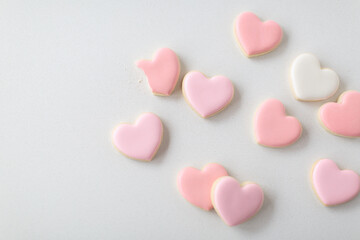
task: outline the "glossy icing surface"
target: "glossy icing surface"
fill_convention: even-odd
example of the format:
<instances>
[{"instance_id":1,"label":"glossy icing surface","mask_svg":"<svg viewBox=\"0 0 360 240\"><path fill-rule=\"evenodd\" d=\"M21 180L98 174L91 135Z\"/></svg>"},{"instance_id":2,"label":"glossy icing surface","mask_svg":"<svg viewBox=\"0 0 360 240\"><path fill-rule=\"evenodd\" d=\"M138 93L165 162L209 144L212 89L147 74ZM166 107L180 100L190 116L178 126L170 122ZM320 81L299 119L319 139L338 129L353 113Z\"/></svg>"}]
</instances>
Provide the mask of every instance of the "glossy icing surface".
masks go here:
<instances>
[{"instance_id":1,"label":"glossy icing surface","mask_svg":"<svg viewBox=\"0 0 360 240\"><path fill-rule=\"evenodd\" d=\"M135 124L120 124L115 130L113 134L113 142L116 148L122 153L130 158L138 160L150 161L156 153L161 143L163 131L163 127L160 118L156 115L152 113L144 113L136 120Z\"/></svg>"},{"instance_id":2,"label":"glossy icing surface","mask_svg":"<svg viewBox=\"0 0 360 240\"><path fill-rule=\"evenodd\" d=\"M248 56L254 56L264 54L276 48L280 43L283 35L281 27L275 22L270 20L263 22L252 12L244 12L237 17L235 21L235 33L236 37L244 52Z\"/></svg>"},{"instance_id":3,"label":"glossy icing surface","mask_svg":"<svg viewBox=\"0 0 360 240\"><path fill-rule=\"evenodd\" d=\"M344 203L354 198L359 193L360 189L360 178L358 174L351 170L340 170L337 166L332 160L328 159L322 159L315 163L312 174L313 187L322 203L326 205L335 205L339 204Z\"/></svg>"},{"instance_id":4,"label":"glossy icing surface","mask_svg":"<svg viewBox=\"0 0 360 240\"><path fill-rule=\"evenodd\" d=\"M260 186L254 183L248 183L244 185L240 185L234 178L230 177L222 177L215 182L212 191L212 201L215 209L218 214L224 221L224 222L230 226L234 226L240 224L244 222L256 214L261 208L263 203L264 197L263 191Z\"/></svg>"},{"instance_id":5,"label":"glossy icing surface","mask_svg":"<svg viewBox=\"0 0 360 240\"><path fill-rule=\"evenodd\" d=\"M289 145L293 143L301 136L302 128L300 122L295 118L291 116L286 116L285 109L283 105L279 100L275 99L269 99L262 104L258 110L255 116L255 135L258 143L265 146L274 147L281 147Z\"/></svg>"},{"instance_id":6,"label":"glossy icing surface","mask_svg":"<svg viewBox=\"0 0 360 240\"><path fill-rule=\"evenodd\" d=\"M167 48L160 48L156 53L153 60L142 60L137 62L137 66L142 69L145 73L147 77L149 85L151 89L154 94L159 95L169 96L172 92L175 87L179 77L180 69L180 64L177 55L171 49Z\"/></svg>"},{"instance_id":7,"label":"glossy icing surface","mask_svg":"<svg viewBox=\"0 0 360 240\"><path fill-rule=\"evenodd\" d=\"M354 91L347 91L342 94L339 99L338 103L331 102L325 104L320 108L319 113L319 117L320 121L325 128L331 132L337 135L349 137L360 137L360 92Z\"/></svg>"},{"instance_id":8,"label":"glossy icing surface","mask_svg":"<svg viewBox=\"0 0 360 240\"><path fill-rule=\"evenodd\" d=\"M201 170L191 167L184 168L178 175L177 182L178 187L180 192L185 199L191 203L205 210L211 210L213 207L211 201L211 188L214 182L220 177L227 176L227 172L224 167L218 164L214 163L208 164Z\"/></svg>"},{"instance_id":9,"label":"glossy icing surface","mask_svg":"<svg viewBox=\"0 0 360 240\"><path fill-rule=\"evenodd\" d=\"M193 71L186 74L183 81L182 86L184 96L187 101L196 112L201 116L205 118L215 114L225 108L231 101L233 97L234 93L234 89L231 81L227 78L223 76L215 76L209 79L205 77L202 73Z\"/></svg>"},{"instance_id":10,"label":"glossy icing surface","mask_svg":"<svg viewBox=\"0 0 360 240\"><path fill-rule=\"evenodd\" d=\"M330 97L335 94L339 86L339 78L337 74L331 69L321 69L320 63L318 59L313 55L308 53L304 53L296 57L292 65L291 72L291 81L293 89L294 94L296 99L304 101L317 101L326 99Z\"/></svg>"}]
</instances>

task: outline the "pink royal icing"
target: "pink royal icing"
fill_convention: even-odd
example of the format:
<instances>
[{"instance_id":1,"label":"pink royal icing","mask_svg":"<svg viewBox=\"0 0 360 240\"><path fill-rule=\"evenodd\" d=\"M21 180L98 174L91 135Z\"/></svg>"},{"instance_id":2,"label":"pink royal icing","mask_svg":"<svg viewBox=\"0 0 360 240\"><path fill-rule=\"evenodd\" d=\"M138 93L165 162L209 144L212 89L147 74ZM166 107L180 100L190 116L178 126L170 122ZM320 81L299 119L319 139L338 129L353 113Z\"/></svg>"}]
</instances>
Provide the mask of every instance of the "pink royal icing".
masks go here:
<instances>
[{"instance_id":1,"label":"pink royal icing","mask_svg":"<svg viewBox=\"0 0 360 240\"><path fill-rule=\"evenodd\" d=\"M282 30L280 26L275 22L270 20L263 22L252 12L244 12L237 17L235 21L235 33L236 37L242 48L244 52L247 56L254 56L264 54L274 49L280 44L282 37Z\"/></svg>"},{"instance_id":2,"label":"pink royal icing","mask_svg":"<svg viewBox=\"0 0 360 240\"><path fill-rule=\"evenodd\" d=\"M234 226L240 224L244 222L256 214L261 208L263 203L264 197L263 191L260 186L254 183L248 183L244 185L240 185L234 178L230 177L222 177L215 182L213 186L212 193L212 199L213 205L216 211L221 218L230 226Z\"/></svg>"},{"instance_id":3,"label":"pink royal icing","mask_svg":"<svg viewBox=\"0 0 360 240\"><path fill-rule=\"evenodd\" d=\"M324 104L320 109L319 114L319 118L323 126L331 132L338 135L349 137L360 137L360 92L354 91L348 91L343 93L339 99L338 103L334 103L332 102Z\"/></svg>"},{"instance_id":4,"label":"pink royal icing","mask_svg":"<svg viewBox=\"0 0 360 240\"><path fill-rule=\"evenodd\" d=\"M161 143L163 131L162 123L159 117L152 113L144 113L139 117L133 125L129 124L122 124L118 126L115 130L113 134L113 142L116 148L122 153L130 158L138 160L149 161L153 158L157 151Z\"/></svg>"},{"instance_id":5,"label":"pink royal icing","mask_svg":"<svg viewBox=\"0 0 360 240\"><path fill-rule=\"evenodd\" d=\"M284 105L279 100L275 99L269 99L262 104L258 110L255 117L255 135L258 143L265 146L274 147L281 147L289 145L295 142L301 136L302 128L300 123L295 117L287 116L286 117Z\"/></svg>"},{"instance_id":6,"label":"pink royal icing","mask_svg":"<svg viewBox=\"0 0 360 240\"><path fill-rule=\"evenodd\" d=\"M231 101L233 97L234 93L234 89L232 84L230 80L223 76L215 76L209 79L205 77L202 73L193 71L186 74L182 84L183 94L186 100L199 115L205 118L215 114L225 108Z\"/></svg>"},{"instance_id":7,"label":"pink royal icing","mask_svg":"<svg viewBox=\"0 0 360 240\"><path fill-rule=\"evenodd\" d=\"M360 178L358 174L351 170L340 170L337 166L332 160L328 159L323 159L314 164L312 176L313 185L316 192L318 196L322 203L329 206L331 205L335 205L347 202L355 197L359 193L360 189Z\"/></svg>"},{"instance_id":8,"label":"pink royal icing","mask_svg":"<svg viewBox=\"0 0 360 240\"><path fill-rule=\"evenodd\" d=\"M201 170L191 167L184 168L178 175L177 182L178 187L182 195L186 200L195 205L205 210L211 210L213 207L211 201L211 188L214 182L220 177L227 176L227 172L224 167L218 164L214 163L208 164Z\"/></svg>"},{"instance_id":9,"label":"pink royal icing","mask_svg":"<svg viewBox=\"0 0 360 240\"><path fill-rule=\"evenodd\" d=\"M147 77L149 85L151 89L154 94L159 95L170 96L175 87L179 77L180 69L180 64L177 55L171 49L167 48L162 48L157 51L153 60L142 60L137 62L137 66L142 69L145 73Z\"/></svg>"}]
</instances>

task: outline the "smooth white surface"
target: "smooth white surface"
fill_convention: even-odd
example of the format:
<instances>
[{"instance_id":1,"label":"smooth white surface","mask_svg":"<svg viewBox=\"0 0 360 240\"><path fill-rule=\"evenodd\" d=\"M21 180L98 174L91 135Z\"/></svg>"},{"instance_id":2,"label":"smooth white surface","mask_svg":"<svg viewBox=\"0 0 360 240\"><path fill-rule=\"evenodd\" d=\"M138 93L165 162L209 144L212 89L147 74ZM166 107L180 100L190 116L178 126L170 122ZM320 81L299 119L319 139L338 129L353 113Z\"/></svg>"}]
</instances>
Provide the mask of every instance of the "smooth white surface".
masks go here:
<instances>
[{"instance_id":1,"label":"smooth white surface","mask_svg":"<svg viewBox=\"0 0 360 240\"><path fill-rule=\"evenodd\" d=\"M17 1L1 1L0 20L0 239L20 240L32 239L241 239L359 239L360 196L344 205L329 208L322 206L312 190L309 176L312 164L319 158L331 158L342 168L350 168L360 173L360 139L349 139L335 136L325 131L317 121L317 109L325 102L309 103L295 101L290 91L289 76L291 61L302 52L313 52L323 65L336 70L341 80L340 90L330 100L334 100L346 89L360 90L360 27L360 1L204 1L177 2L173 1ZM214 212L205 212L193 206L183 199L176 187L176 176L179 170L189 165L200 168L208 162L216 162L225 166L229 173L240 181L252 180L262 186L265 196L264 207L253 219L237 227L227 227ZM169 47L178 53L182 66L181 77L189 70L198 70L209 76L225 75L235 84L235 95L231 104L221 113L208 119L202 119L189 107L183 98L179 83L171 97L157 97L152 95L143 73L135 67L135 61L142 58L149 59L159 47ZM134 121L141 112L152 111L160 116L164 124L164 141L152 162L144 163L125 158L111 145L111 131L120 122ZM266 99L273 97L282 100L289 114L299 118L304 128L303 135L297 143L283 149L272 149L257 145L254 140L252 122L256 107ZM233 35L233 20L241 11L253 11L263 19L275 19L284 29L284 40L276 50L263 56L250 59L243 56Z\"/></svg>"}]
</instances>

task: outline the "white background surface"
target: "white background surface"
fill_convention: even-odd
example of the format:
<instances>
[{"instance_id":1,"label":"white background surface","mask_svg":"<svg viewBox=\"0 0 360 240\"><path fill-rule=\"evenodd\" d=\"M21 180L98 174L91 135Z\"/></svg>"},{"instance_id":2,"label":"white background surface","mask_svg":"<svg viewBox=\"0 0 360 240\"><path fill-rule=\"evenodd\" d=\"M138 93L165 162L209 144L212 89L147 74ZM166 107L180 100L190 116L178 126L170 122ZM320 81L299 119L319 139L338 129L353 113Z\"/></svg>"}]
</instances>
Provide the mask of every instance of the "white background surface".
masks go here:
<instances>
[{"instance_id":1,"label":"white background surface","mask_svg":"<svg viewBox=\"0 0 360 240\"><path fill-rule=\"evenodd\" d=\"M360 27L360 1L185 1L181 3L169 1L45 1L1 1L0 16L0 239L14 240L21 239L279 239L360 239L360 196L346 204L329 208L322 206L315 196L309 180L311 165L319 158L332 158L341 168L350 168L360 173L360 139L349 139L333 136L319 125L316 114L322 103L304 103L294 100L290 91L288 78L290 62L300 53L311 52L318 56L323 66L333 68L341 77L341 88L331 100L335 100L343 90L360 90ZM227 227L214 212L205 212L191 205L182 198L176 187L176 176L179 170L189 165L200 168L208 162L216 162L225 166L231 175L241 181L252 180L262 186L266 196L263 208L252 220L235 227ZM198 117L183 99L179 82L171 97L156 97L151 94L145 76L133 63L140 58L149 59L159 47L169 47L176 51L181 61L181 77L190 70L199 70L209 76L220 74L229 77L235 85L235 96L228 108L216 116L205 120ZM159 114L165 126L164 140L153 162L145 163L127 159L116 151L111 144L111 131L120 121L132 122L145 110ZM297 117L303 125L303 135L297 143L283 149L272 149L259 146L254 142L252 120L256 107L269 97L275 97L283 102L289 114ZM284 40L273 53L251 59L244 57L237 46L232 31L234 18L248 9L264 19L276 20L284 29Z\"/></svg>"}]
</instances>

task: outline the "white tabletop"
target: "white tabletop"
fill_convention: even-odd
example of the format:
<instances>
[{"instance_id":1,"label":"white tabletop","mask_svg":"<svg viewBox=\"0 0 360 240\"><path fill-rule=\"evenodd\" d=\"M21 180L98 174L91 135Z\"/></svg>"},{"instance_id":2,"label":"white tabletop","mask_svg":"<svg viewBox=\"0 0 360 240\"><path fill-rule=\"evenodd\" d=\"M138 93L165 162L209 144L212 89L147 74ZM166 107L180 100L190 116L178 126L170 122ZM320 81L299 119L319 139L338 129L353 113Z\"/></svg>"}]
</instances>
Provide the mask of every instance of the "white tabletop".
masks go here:
<instances>
[{"instance_id":1,"label":"white tabletop","mask_svg":"<svg viewBox=\"0 0 360 240\"><path fill-rule=\"evenodd\" d=\"M0 238L12 240L67 239L87 240L98 239L292 239L359 239L360 196L348 203L334 207L324 207L317 199L311 187L309 176L312 164L320 158L331 158L342 168L352 169L360 174L360 139L348 139L335 136L325 131L317 121L317 110L325 102L307 103L296 101L291 94L288 76L291 62L299 53L310 52L316 55L324 67L330 67L340 75L341 88L331 100L335 100L344 90L360 90L360 1L316 1L312 0L292 1L181 1L78 1L17 1L1 1L0 20ZM179 170L187 166L201 167L210 162L220 163L239 181L254 181L261 185L265 194L264 206L256 216L247 222L235 227L227 227L214 211L205 212L186 202L176 188L176 176ZM182 95L179 83L171 97L158 97L151 95L144 73L135 67L134 61L144 58L150 59L157 48L170 47L177 53L181 61L181 77L190 70L198 70L209 76L221 74L231 79L235 87L235 96L228 108L214 117L202 119L188 106ZM153 162L145 163L125 158L111 145L111 132L118 123L134 121L140 113L149 111L158 114L163 121L165 128L163 142ZM283 102L289 114L300 119L304 130L301 139L293 145L282 149L272 149L257 145L254 140L252 122L255 110L266 98L277 98ZM238 14L247 10L252 11L264 20L271 19L279 23L285 32L283 42L273 53L251 59L245 58L237 46L232 32L233 21Z\"/></svg>"}]
</instances>

